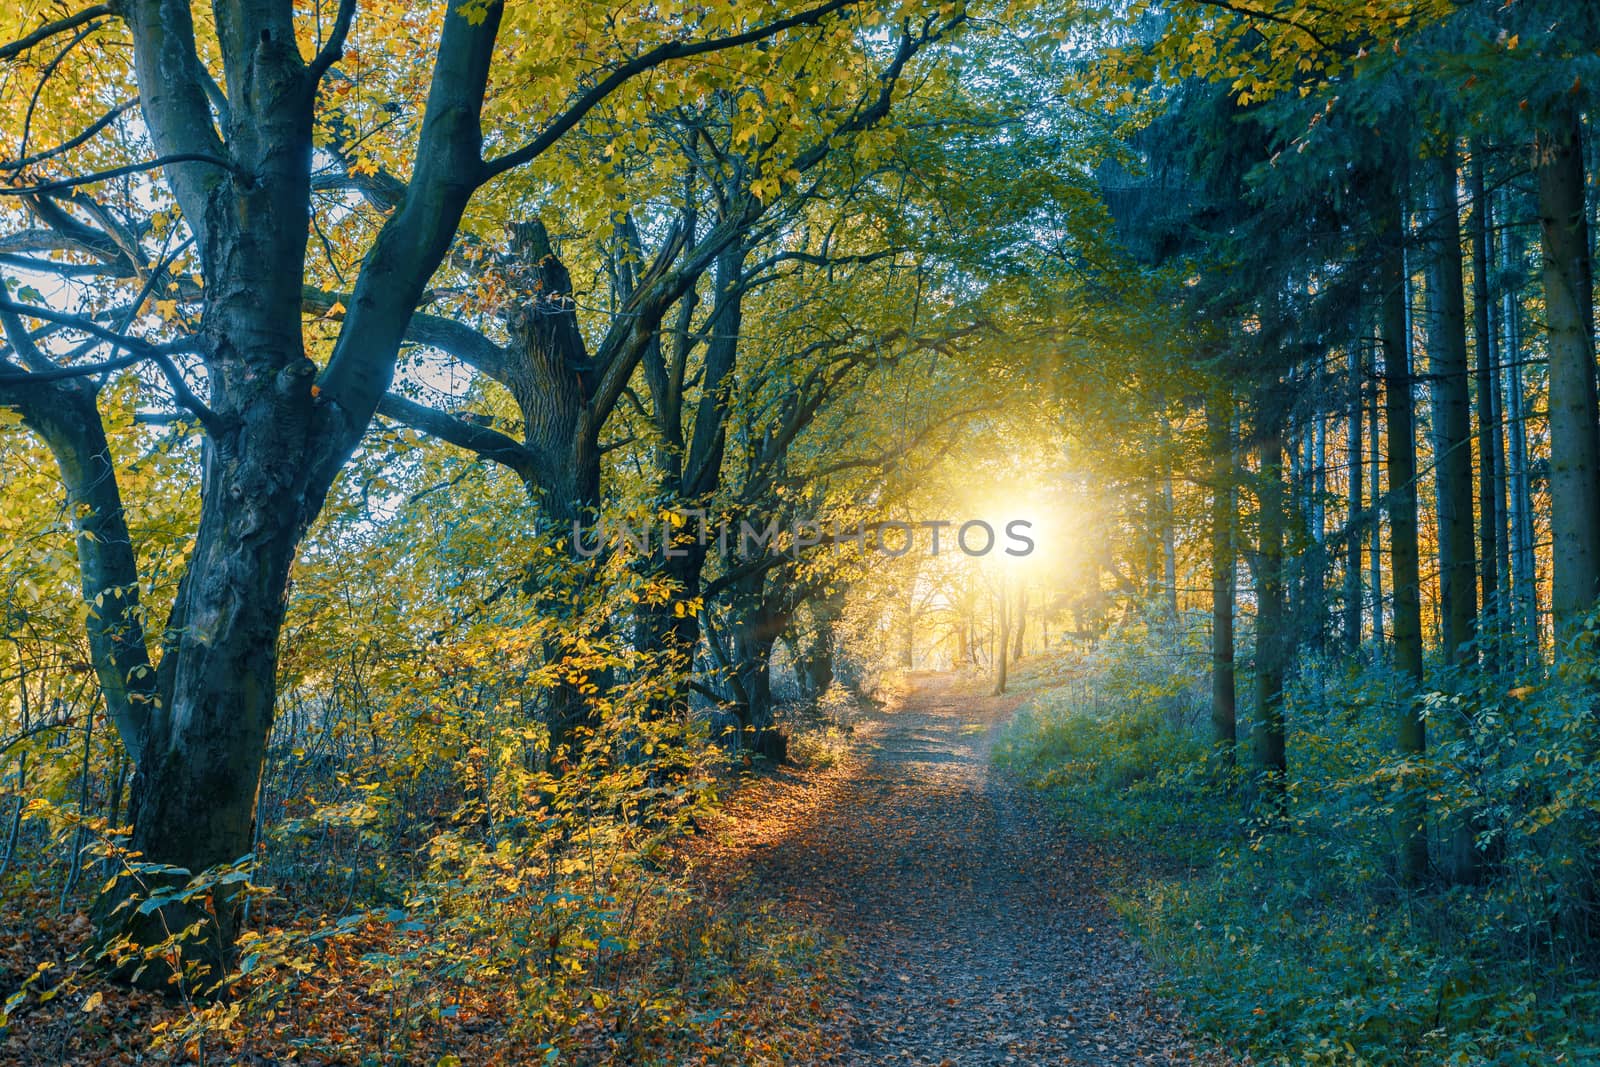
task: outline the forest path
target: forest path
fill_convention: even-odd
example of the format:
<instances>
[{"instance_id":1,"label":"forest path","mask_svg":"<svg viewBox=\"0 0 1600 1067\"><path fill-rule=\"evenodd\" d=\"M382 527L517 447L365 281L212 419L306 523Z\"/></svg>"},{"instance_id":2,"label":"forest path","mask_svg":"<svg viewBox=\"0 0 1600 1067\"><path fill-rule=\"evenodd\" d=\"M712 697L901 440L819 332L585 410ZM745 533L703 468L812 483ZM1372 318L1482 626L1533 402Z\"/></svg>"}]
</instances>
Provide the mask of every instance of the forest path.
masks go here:
<instances>
[{"instance_id":1,"label":"forest path","mask_svg":"<svg viewBox=\"0 0 1600 1067\"><path fill-rule=\"evenodd\" d=\"M803 912L843 938L860 971L857 982L843 994L839 1024L847 1029L847 1062L867 1064L1168 1064L1200 1061L1172 1008L1151 991L1151 973L1102 898L1101 865L1095 854L990 765L990 748L1020 700L966 695L947 677L922 675L900 705L870 715L858 726L850 757L781 803L785 818L761 817L762 840L736 833L754 879L787 910ZM771 816L775 796L755 800Z\"/></svg>"}]
</instances>

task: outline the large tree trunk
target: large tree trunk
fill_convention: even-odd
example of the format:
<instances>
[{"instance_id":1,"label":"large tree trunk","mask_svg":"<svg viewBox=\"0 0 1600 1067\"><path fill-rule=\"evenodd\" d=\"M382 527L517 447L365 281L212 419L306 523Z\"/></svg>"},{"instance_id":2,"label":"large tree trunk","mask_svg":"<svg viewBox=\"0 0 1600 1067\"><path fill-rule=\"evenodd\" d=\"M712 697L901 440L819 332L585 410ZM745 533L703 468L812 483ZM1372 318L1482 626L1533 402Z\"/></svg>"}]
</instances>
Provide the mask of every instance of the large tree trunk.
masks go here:
<instances>
[{"instance_id":1,"label":"large tree trunk","mask_svg":"<svg viewBox=\"0 0 1600 1067\"><path fill-rule=\"evenodd\" d=\"M796 671L803 695L809 700L819 700L832 685L835 677L835 651L833 623L840 602L835 595L813 603L813 625L808 639L802 647L797 643L796 654ZM963 632L957 627L958 636ZM961 666L959 654L957 666Z\"/></svg>"},{"instance_id":2,"label":"large tree trunk","mask_svg":"<svg viewBox=\"0 0 1600 1067\"><path fill-rule=\"evenodd\" d=\"M206 304L201 333L209 372L212 415L204 448L199 529L173 611L169 642L160 670L161 713L149 716L141 740L132 804L133 846L148 860L192 873L242 859L252 848L257 789L275 702L278 638L284 615L289 570L301 538L321 504L333 475L320 475L315 366L305 355L301 327L302 278L309 219L312 93L288 18L262 17L258 23L222 27L229 95L234 101L228 151L244 181L215 172L174 178L205 269ZM98 908L103 938L124 930L145 945L199 922L199 931L184 956L219 973L235 928L236 911L226 886L214 893L215 922L196 904L176 903L142 913L126 906L131 898L187 877L148 874L122 883ZM146 115L160 135L161 113L151 35L177 37L153 49L185 49L187 32L168 11L130 10ZM161 967L151 967L146 980L165 981ZM239 33L260 35L245 46Z\"/></svg>"},{"instance_id":3,"label":"large tree trunk","mask_svg":"<svg viewBox=\"0 0 1600 1067\"><path fill-rule=\"evenodd\" d=\"M1509 630L1515 639L1516 664L1520 669L1539 664L1542 660L1533 536L1532 499L1522 363L1520 275L1524 259L1524 246L1515 231L1508 228L1503 244L1503 270L1509 282L1503 298L1502 331L1505 355L1506 438L1507 442L1508 529L1510 540L1510 608L1512 616Z\"/></svg>"},{"instance_id":4,"label":"large tree trunk","mask_svg":"<svg viewBox=\"0 0 1600 1067\"><path fill-rule=\"evenodd\" d=\"M1432 378L1443 645L1447 663L1463 669L1475 666L1476 598L1471 412L1461 240L1454 152L1449 147L1433 165L1428 260L1429 342ZM1459 883L1476 882L1480 862L1470 819L1456 818L1448 829L1448 868L1451 879ZM1471 725L1457 718L1447 720L1459 739L1469 735ZM1456 685L1471 684L1467 679L1456 679Z\"/></svg>"},{"instance_id":5,"label":"large tree trunk","mask_svg":"<svg viewBox=\"0 0 1600 1067\"><path fill-rule=\"evenodd\" d=\"M719 251L714 263L714 304L706 326L710 336L706 344L699 401L691 431L685 433L683 388L694 300L687 294L680 308L675 344L680 346L671 365L662 357L662 343L658 337L641 360L651 389L656 424L663 443L654 456L662 494L687 512L702 508L720 486L731 398L730 387L741 340L746 244L736 241ZM657 715L687 713L695 652L700 636L697 612L677 610L668 604L642 604L637 622L641 648L662 659L655 669L670 681L654 710ZM675 597L687 601L699 597L710 532L691 514L674 559L663 551L654 558L657 574L676 590Z\"/></svg>"},{"instance_id":6,"label":"large tree trunk","mask_svg":"<svg viewBox=\"0 0 1600 1067\"><path fill-rule=\"evenodd\" d=\"M580 636L592 607L593 579L599 568L585 553L607 554L605 529L597 525L601 500L600 425L591 401L596 383L578 324L568 269L555 253L544 223L537 218L511 226L511 247L521 299L505 311L511 342L505 347L506 381L522 415L525 446L530 457L526 486L548 531L565 548L567 567L557 582L530 580L524 591L540 599L540 609L563 622L566 633L545 640L542 654L548 664L572 659L571 639ZM567 767L578 758L584 733L599 726L593 694L610 686L607 671L561 670L542 698L541 714L549 733L549 762L555 768ZM605 634L581 634L591 643Z\"/></svg>"},{"instance_id":7,"label":"large tree trunk","mask_svg":"<svg viewBox=\"0 0 1600 1067\"><path fill-rule=\"evenodd\" d=\"M735 712L739 720L741 747L776 762L783 762L787 757L787 738L775 725L775 710L771 686L771 661L773 648L790 621L789 613L764 592L767 584L765 574L757 574L737 587L731 613L733 622L730 646L729 680L735 696Z\"/></svg>"},{"instance_id":8,"label":"large tree trunk","mask_svg":"<svg viewBox=\"0 0 1600 1067\"><path fill-rule=\"evenodd\" d=\"M262 521L249 537L228 536L241 502L250 515L301 515L298 500L271 490L272 480L284 472L253 463L214 473L224 486L203 496L200 529L175 616L182 620L177 642L163 665L163 691L172 713L151 718L133 791L133 847L145 856L194 873L242 859L252 848L259 780L274 710L278 638L285 611L288 574L302 531L297 521ZM132 924L137 941L149 944L205 916L199 909L177 906L157 910ZM214 896L219 924L206 930L204 957L219 965L235 931L236 912L223 887Z\"/></svg>"},{"instance_id":9,"label":"large tree trunk","mask_svg":"<svg viewBox=\"0 0 1600 1067\"><path fill-rule=\"evenodd\" d=\"M1442 627L1446 660L1462 667L1475 661L1476 577L1474 560L1472 439L1462 263L1454 152L1448 148L1431 166L1427 247L1428 330L1432 385Z\"/></svg>"},{"instance_id":10,"label":"large tree trunk","mask_svg":"<svg viewBox=\"0 0 1600 1067\"><path fill-rule=\"evenodd\" d=\"M1387 483L1391 536L1391 566L1394 661L1405 682L1400 696L1397 747L1405 756L1420 757L1426 752L1425 723L1415 690L1423 679L1415 438L1406 309L1407 298L1400 208L1397 201L1388 220L1390 245L1385 251L1380 281L1381 335L1384 353L1385 416L1388 448ZM1428 851L1425 804L1415 795L1406 797L1396 812L1402 844L1399 862L1402 879L1410 885L1421 884L1427 877Z\"/></svg>"},{"instance_id":11,"label":"large tree trunk","mask_svg":"<svg viewBox=\"0 0 1600 1067\"><path fill-rule=\"evenodd\" d=\"M1553 573L1552 604L1559 656L1600 593L1600 436L1593 340L1588 324L1591 298L1580 124L1577 113L1571 109L1540 133L1536 146L1549 360L1550 481Z\"/></svg>"},{"instance_id":12,"label":"large tree trunk","mask_svg":"<svg viewBox=\"0 0 1600 1067\"><path fill-rule=\"evenodd\" d=\"M274 712L277 648L292 561L301 540L387 389L408 316L446 249L474 184L481 143L476 122L500 11L472 23L449 7L408 193L380 232L367 258L331 358L321 375L304 350L301 317L318 69L302 59L288 6L232 11L215 26L230 106L223 137L217 136L197 60L189 6L145 1L119 5L129 26L142 110L157 152L196 155L226 162L182 162L163 169L199 251L206 300L198 345L206 361L209 406L200 415L206 429L199 529L174 608L157 680L160 702L129 747L140 756L132 796L133 844L147 863L165 866L115 881L96 904L100 941L109 944L126 934L145 947L179 933L180 959L209 980L220 973L237 919L231 884L218 884L205 901L173 901L154 908L129 906L212 866L238 860L250 851L262 759ZM163 984L165 966L146 967L143 981Z\"/></svg>"},{"instance_id":13,"label":"large tree trunk","mask_svg":"<svg viewBox=\"0 0 1600 1067\"><path fill-rule=\"evenodd\" d=\"M1497 666L1503 647L1502 635L1504 611L1502 560L1505 548L1505 469L1501 430L1500 393L1496 368L1498 346L1494 335L1495 315L1490 285L1493 267L1491 203L1486 193L1482 145L1473 142L1471 166L1472 223L1475 371L1477 398L1479 477L1478 481L1479 539L1481 550L1481 602L1487 639L1484 650L1492 668Z\"/></svg>"},{"instance_id":14,"label":"large tree trunk","mask_svg":"<svg viewBox=\"0 0 1600 1067\"><path fill-rule=\"evenodd\" d=\"M1211 675L1213 740L1226 766L1232 767L1236 757L1237 737L1237 705L1235 667L1234 606L1236 580L1235 513L1236 505L1232 399L1219 390L1206 406L1208 446L1212 466L1211 545L1212 594Z\"/></svg>"},{"instance_id":15,"label":"large tree trunk","mask_svg":"<svg viewBox=\"0 0 1600 1067\"><path fill-rule=\"evenodd\" d=\"M98 390L88 379L75 379L38 387L0 387L0 399L17 408L26 424L44 440L51 451L67 493L67 514L73 515L82 597L89 608L85 623L91 659L110 716L131 757L137 762L148 721L156 706L156 677L151 666L139 597L139 574L111 454L97 404ZM0 312L6 335L18 351L27 351L26 331L16 317Z\"/></svg>"}]
</instances>

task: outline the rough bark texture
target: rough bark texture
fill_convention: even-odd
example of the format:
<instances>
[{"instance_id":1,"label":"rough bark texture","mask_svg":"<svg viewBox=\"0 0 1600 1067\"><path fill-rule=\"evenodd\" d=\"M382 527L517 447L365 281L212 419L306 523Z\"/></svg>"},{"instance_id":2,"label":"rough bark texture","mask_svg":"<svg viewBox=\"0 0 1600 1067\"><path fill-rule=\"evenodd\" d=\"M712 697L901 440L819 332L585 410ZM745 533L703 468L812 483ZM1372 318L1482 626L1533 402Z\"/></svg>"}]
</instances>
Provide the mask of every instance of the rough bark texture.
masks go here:
<instances>
[{"instance_id":1,"label":"rough bark texture","mask_svg":"<svg viewBox=\"0 0 1600 1067\"><path fill-rule=\"evenodd\" d=\"M1385 417L1388 449L1387 470L1388 507L1390 515L1394 661L1397 670L1416 687L1423 679L1415 441L1406 310L1407 291L1400 238L1399 209L1397 204L1391 216L1391 245L1386 251L1380 279L1380 327L1384 352ZM1398 816L1402 844L1399 864L1402 878L1409 884L1420 884L1427 876L1428 854L1425 808L1417 800L1401 806ZM1401 692L1396 744L1401 753L1420 757L1426 750L1425 723L1413 692Z\"/></svg>"},{"instance_id":2,"label":"rough bark texture","mask_svg":"<svg viewBox=\"0 0 1600 1067\"><path fill-rule=\"evenodd\" d=\"M144 117L160 152L203 154L219 162L187 162L168 167L165 174L196 240L204 281L205 305L200 338L210 386L199 529L173 612L159 678L160 704L128 746L141 756L133 791L133 844L148 860L193 872L239 859L251 849L257 783L274 708L277 651L290 567L300 540L386 389L406 319L449 241L479 171L478 117L499 8L474 27L453 8L447 18L411 186L367 259L338 343L320 382L301 342L302 281L308 228L314 96L320 71L301 59L288 6L220 8L217 28L228 106L220 134L212 124L188 6L148 0L125 5ZM216 919L178 904L141 914L120 905L134 888L125 879L100 904L102 938L126 931L145 944L202 919L194 956L206 967L220 962L231 939L234 911L224 892L216 893ZM147 875L146 883L182 879Z\"/></svg>"},{"instance_id":3,"label":"rough bark texture","mask_svg":"<svg viewBox=\"0 0 1600 1067\"><path fill-rule=\"evenodd\" d=\"M1473 266L1473 327L1475 354L1474 368L1477 406L1479 544L1481 551L1481 601L1486 628L1491 634L1485 650L1496 663L1502 650L1501 631L1504 616L1503 559L1506 542L1505 466L1501 432L1502 417L1497 369L1498 345L1494 335L1495 313L1491 290L1491 275L1493 271L1491 203L1486 192L1481 145L1474 144L1470 172L1472 204L1471 227Z\"/></svg>"},{"instance_id":4,"label":"rough bark texture","mask_svg":"<svg viewBox=\"0 0 1600 1067\"><path fill-rule=\"evenodd\" d=\"M748 250L742 241L734 241L718 251L713 270L714 299L706 327L709 334L701 370L701 392L691 427L685 428L685 390L690 361L692 315L695 304L693 291L684 294L670 351L660 338L644 351L641 362L651 390L653 422L661 442L655 456L661 498L687 513L697 513L711 523L704 509L721 486L732 385L743 319L744 261ZM662 670L674 680L656 710L658 714L686 714L695 650L700 638L698 614L674 612L670 604L641 604L636 621L640 647L662 658ZM648 562L655 575L678 591L675 595L689 600L700 595L710 529L701 530L699 518L691 516L676 556L659 555Z\"/></svg>"},{"instance_id":5,"label":"rough bark texture","mask_svg":"<svg viewBox=\"0 0 1600 1067\"><path fill-rule=\"evenodd\" d=\"M1523 245L1514 232L1508 230L1503 245L1503 267L1509 283L1503 298L1502 335L1505 353L1504 379L1506 419L1508 507L1511 631L1520 667L1539 662L1541 643L1535 577L1529 456L1523 383L1519 272L1523 262Z\"/></svg>"},{"instance_id":6,"label":"rough bark texture","mask_svg":"<svg viewBox=\"0 0 1600 1067\"><path fill-rule=\"evenodd\" d=\"M1454 153L1448 150L1431 166L1427 241L1428 339L1434 416L1433 420L1443 645L1447 662L1460 667L1475 662L1476 580L1473 508L1472 432L1461 247Z\"/></svg>"},{"instance_id":7,"label":"rough bark texture","mask_svg":"<svg viewBox=\"0 0 1600 1067\"><path fill-rule=\"evenodd\" d=\"M783 762L787 757L787 736L775 727L771 674L771 656L777 640L793 618L785 603L785 591L775 588L769 589L766 572L762 571L741 582L733 602L728 679L735 697L733 711L738 721L741 748L776 762Z\"/></svg>"},{"instance_id":8,"label":"rough bark texture","mask_svg":"<svg viewBox=\"0 0 1600 1067\"><path fill-rule=\"evenodd\" d=\"M1537 140L1535 150L1542 241L1545 312L1549 358L1550 479L1553 547L1552 609L1556 622L1558 653L1582 617L1593 608L1600 587L1600 421L1597 414L1593 339L1589 329L1589 259L1579 118L1574 110L1552 121Z\"/></svg>"},{"instance_id":9,"label":"rough bark texture","mask_svg":"<svg viewBox=\"0 0 1600 1067\"><path fill-rule=\"evenodd\" d=\"M1439 557L1443 645L1447 662L1460 669L1476 665L1476 578L1473 506L1472 434L1463 267L1454 152L1447 150L1434 165L1431 181L1431 228L1428 251L1429 338L1434 416L1436 491L1439 525ZM1470 820L1456 819L1446 830L1446 863L1451 879L1461 884L1476 881L1480 864ZM1468 735L1470 724L1457 716L1447 717L1447 725L1460 737Z\"/></svg>"}]
</instances>

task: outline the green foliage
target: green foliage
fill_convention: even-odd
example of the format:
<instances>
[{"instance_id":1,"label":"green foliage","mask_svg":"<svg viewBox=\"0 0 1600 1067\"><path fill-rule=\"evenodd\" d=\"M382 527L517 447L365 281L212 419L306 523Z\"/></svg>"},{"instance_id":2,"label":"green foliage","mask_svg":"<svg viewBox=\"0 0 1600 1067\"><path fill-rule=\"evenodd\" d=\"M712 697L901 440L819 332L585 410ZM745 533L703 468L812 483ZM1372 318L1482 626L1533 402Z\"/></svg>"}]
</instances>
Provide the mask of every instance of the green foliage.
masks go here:
<instances>
[{"instance_id":1,"label":"green foliage","mask_svg":"<svg viewBox=\"0 0 1600 1067\"><path fill-rule=\"evenodd\" d=\"M1289 695L1289 820L1269 827L1250 822L1197 725L1163 713L1156 695L1172 687L1173 673L1135 640L1072 663L1074 679L1042 693L1017 720L998 750L1001 761L1058 801L1071 820L1107 840L1134 843L1144 859L1114 899L1198 1022L1212 1037L1269 1064L1531 1064L1591 1062L1600 1052L1600 991L1586 947L1587 899L1600 783L1588 758L1592 711L1582 699L1594 659L1573 659L1564 676L1532 688L1481 679L1477 690L1425 695L1435 748L1421 761L1392 756L1395 709L1404 696L1389 673L1307 663ZM1407 891L1397 879L1398 811L1410 790L1423 790L1432 809L1435 847L1442 854L1445 827L1473 816L1490 874L1478 885ZM1113 695L1097 708L1083 698L1094 691Z\"/></svg>"}]
</instances>

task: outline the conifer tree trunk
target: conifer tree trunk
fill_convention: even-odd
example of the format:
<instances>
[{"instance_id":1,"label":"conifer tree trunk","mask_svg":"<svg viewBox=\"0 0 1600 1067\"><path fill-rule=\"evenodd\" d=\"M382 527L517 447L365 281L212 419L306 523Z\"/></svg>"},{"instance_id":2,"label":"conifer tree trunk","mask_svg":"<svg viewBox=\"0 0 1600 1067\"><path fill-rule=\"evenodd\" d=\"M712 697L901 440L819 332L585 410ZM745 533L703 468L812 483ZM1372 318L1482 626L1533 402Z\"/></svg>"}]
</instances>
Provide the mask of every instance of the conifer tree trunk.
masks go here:
<instances>
[{"instance_id":1,"label":"conifer tree trunk","mask_svg":"<svg viewBox=\"0 0 1600 1067\"><path fill-rule=\"evenodd\" d=\"M1383 465L1382 435L1385 422L1382 412L1383 389L1378 380L1376 348L1369 365L1372 373L1371 410L1367 422L1369 439L1368 444L1371 466L1369 485L1371 513L1369 555L1371 602L1371 626L1375 658L1381 661L1386 647L1382 537L1384 506L1382 485Z\"/></svg>"},{"instance_id":2,"label":"conifer tree trunk","mask_svg":"<svg viewBox=\"0 0 1600 1067\"><path fill-rule=\"evenodd\" d=\"M1550 479L1553 576L1552 606L1558 656L1580 620L1591 610L1600 591L1600 427L1597 405L1593 339L1589 324L1592 307L1580 124L1576 110L1569 110L1540 132L1535 149L1542 243L1545 310L1549 360Z\"/></svg>"},{"instance_id":3,"label":"conifer tree trunk","mask_svg":"<svg viewBox=\"0 0 1600 1067\"><path fill-rule=\"evenodd\" d=\"M1253 727L1253 744L1256 768L1256 800L1268 811L1282 813L1286 780L1286 756L1284 699L1285 671L1289 643L1285 630L1285 539L1284 447L1280 416L1272 415L1263 429L1260 443L1259 538L1257 572L1256 669L1256 712Z\"/></svg>"},{"instance_id":4,"label":"conifer tree trunk","mask_svg":"<svg viewBox=\"0 0 1600 1067\"><path fill-rule=\"evenodd\" d=\"M1343 599L1344 618L1343 623L1345 647L1353 655L1359 648L1362 635L1362 546L1364 535L1363 380L1362 347L1359 336L1350 343L1347 354L1348 396L1346 443L1347 483L1346 522L1349 532L1346 547Z\"/></svg>"},{"instance_id":5,"label":"conifer tree trunk","mask_svg":"<svg viewBox=\"0 0 1600 1067\"><path fill-rule=\"evenodd\" d=\"M1430 180L1431 222L1428 246L1428 328L1434 412L1435 459L1443 645L1446 661L1458 668L1473 668L1478 660L1475 646L1477 603L1473 506L1472 431L1462 253L1454 148L1448 147L1434 164ZM1471 819L1457 817L1448 828L1448 868L1451 879L1460 885L1476 882L1480 865ZM1458 717L1448 720L1458 737L1467 735L1469 725Z\"/></svg>"},{"instance_id":6,"label":"conifer tree trunk","mask_svg":"<svg viewBox=\"0 0 1600 1067\"><path fill-rule=\"evenodd\" d=\"M1494 320L1490 282L1493 260L1491 252L1491 204L1486 194L1481 144L1474 143L1470 171L1472 212L1475 378L1477 396L1479 473L1478 480L1479 541L1481 548L1481 601L1485 628L1489 635L1484 647L1492 662L1501 652L1500 629L1503 616L1501 559L1505 545L1504 464L1498 382L1495 365L1497 346L1493 331Z\"/></svg>"},{"instance_id":7,"label":"conifer tree trunk","mask_svg":"<svg viewBox=\"0 0 1600 1067\"><path fill-rule=\"evenodd\" d=\"M1521 336L1520 271L1524 259L1523 244L1515 231L1508 228L1502 248L1503 270L1509 281L1502 300L1507 455L1508 527L1510 542L1510 631L1515 640L1517 666L1526 667L1541 662L1536 573L1534 561L1530 467L1522 367L1523 352Z\"/></svg>"},{"instance_id":8,"label":"conifer tree trunk","mask_svg":"<svg viewBox=\"0 0 1600 1067\"><path fill-rule=\"evenodd\" d=\"M1312 434L1310 468L1311 490L1308 511L1311 559L1307 583L1310 595L1307 606L1313 611L1312 643L1317 652L1325 651L1330 621L1327 585L1329 562L1328 547L1326 539L1328 480L1327 448L1328 419L1321 410L1315 412Z\"/></svg>"},{"instance_id":9,"label":"conifer tree trunk","mask_svg":"<svg viewBox=\"0 0 1600 1067\"><path fill-rule=\"evenodd\" d=\"M1396 200L1390 222L1391 247L1387 248L1380 278L1380 335L1383 342L1388 504L1390 516L1394 662L1397 669L1411 686L1419 686L1423 678L1415 440L1406 309L1407 295L1400 209ZM1426 810L1419 798L1401 803L1398 818L1402 844L1399 862L1402 880L1414 885L1426 879L1428 864ZM1425 722L1412 692L1401 693L1397 746L1402 755L1421 757L1426 751Z\"/></svg>"},{"instance_id":10,"label":"conifer tree trunk","mask_svg":"<svg viewBox=\"0 0 1600 1067\"><path fill-rule=\"evenodd\" d=\"M1443 644L1447 661L1460 667L1475 661L1476 581L1474 556L1471 406L1468 371L1463 277L1454 152L1447 148L1430 173L1430 213L1427 249L1428 332L1433 402L1441 605Z\"/></svg>"},{"instance_id":11,"label":"conifer tree trunk","mask_svg":"<svg viewBox=\"0 0 1600 1067\"><path fill-rule=\"evenodd\" d=\"M1237 740L1237 708L1234 635L1234 606L1236 579L1235 516L1236 500L1233 452L1233 405L1230 396L1219 390L1206 406L1208 446L1212 467L1211 539L1212 603L1212 673L1211 677L1213 738L1226 765L1233 765Z\"/></svg>"}]
</instances>

